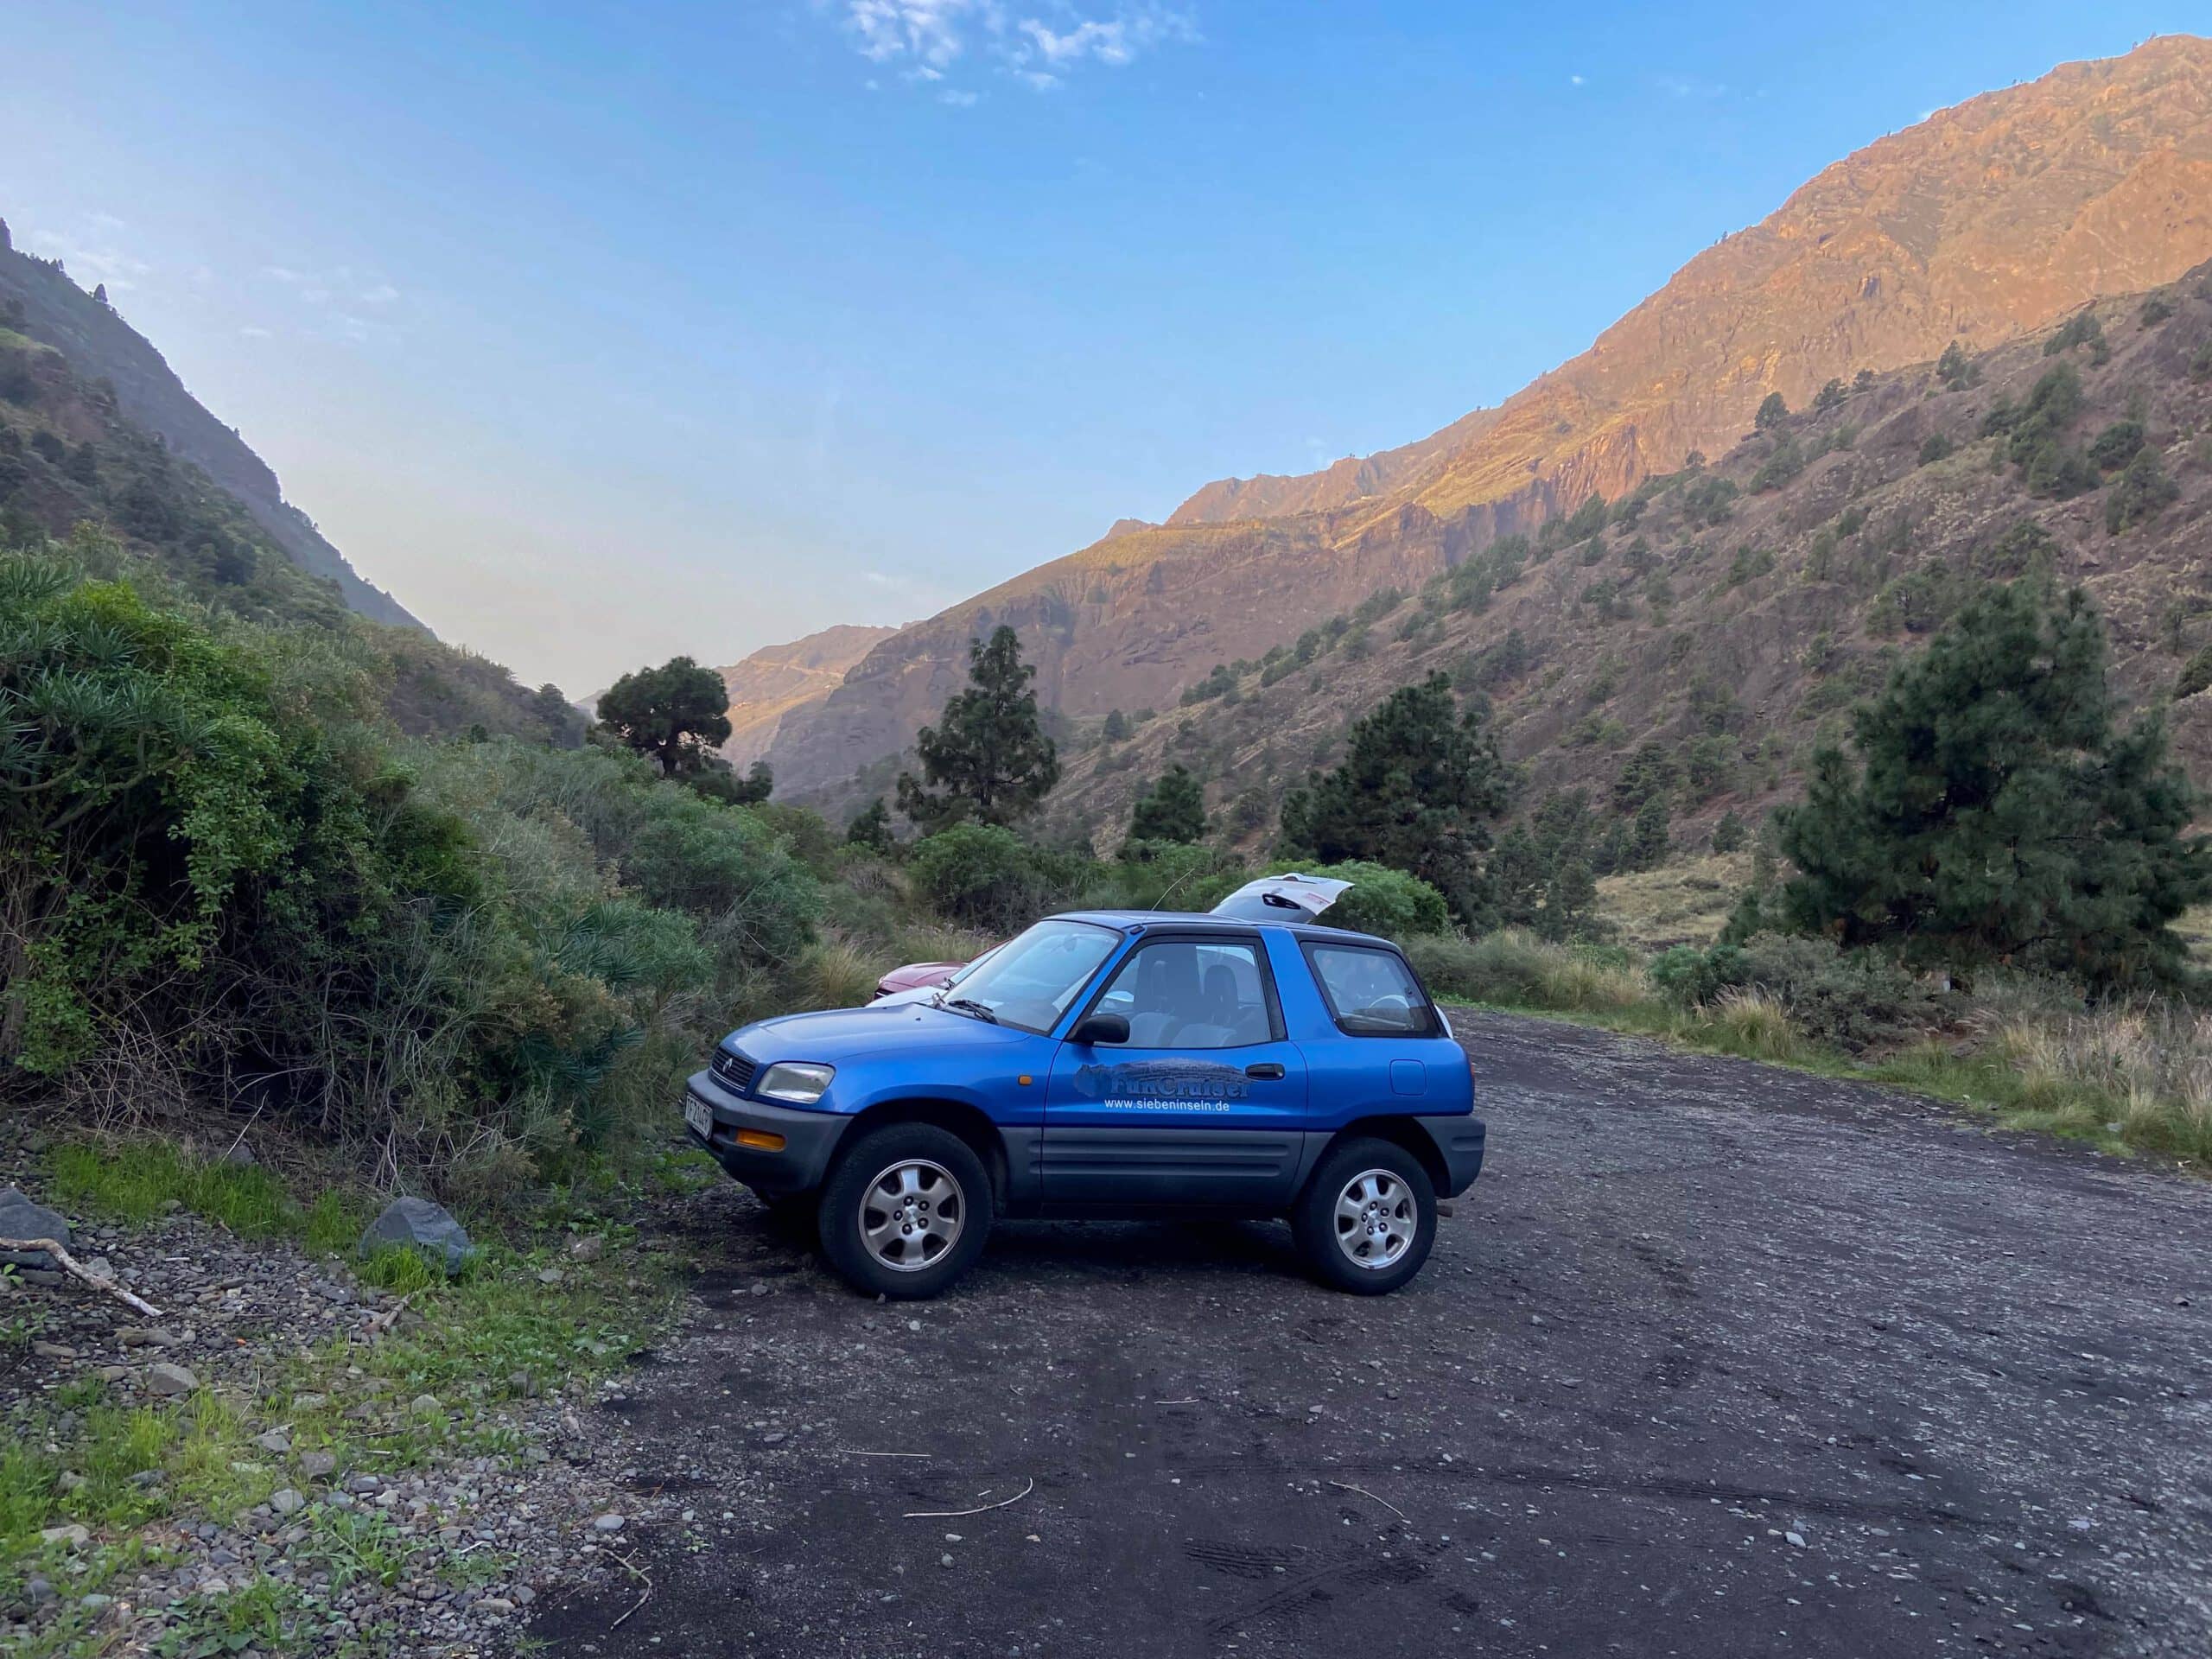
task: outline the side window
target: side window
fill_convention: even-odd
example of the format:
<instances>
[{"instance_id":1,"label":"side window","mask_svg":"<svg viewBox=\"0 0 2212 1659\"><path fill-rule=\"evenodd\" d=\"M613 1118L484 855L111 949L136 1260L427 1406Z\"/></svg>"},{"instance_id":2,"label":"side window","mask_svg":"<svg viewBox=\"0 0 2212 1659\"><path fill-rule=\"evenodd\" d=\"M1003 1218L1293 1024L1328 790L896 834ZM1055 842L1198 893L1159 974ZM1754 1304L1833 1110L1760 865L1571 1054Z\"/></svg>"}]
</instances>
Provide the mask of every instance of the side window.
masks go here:
<instances>
[{"instance_id":1,"label":"side window","mask_svg":"<svg viewBox=\"0 0 2212 1659\"><path fill-rule=\"evenodd\" d=\"M1267 1042L1274 1035L1264 977L1255 943L1167 940L1142 945L1122 963L1096 1006L1098 1011L1127 1016L1131 1026L1130 1048L1224 1049Z\"/></svg>"},{"instance_id":2,"label":"side window","mask_svg":"<svg viewBox=\"0 0 2212 1659\"><path fill-rule=\"evenodd\" d=\"M1436 1017L1404 963L1393 952L1375 949L1310 943L1306 951L1338 1026L1350 1035L1436 1035L1439 1030Z\"/></svg>"}]
</instances>

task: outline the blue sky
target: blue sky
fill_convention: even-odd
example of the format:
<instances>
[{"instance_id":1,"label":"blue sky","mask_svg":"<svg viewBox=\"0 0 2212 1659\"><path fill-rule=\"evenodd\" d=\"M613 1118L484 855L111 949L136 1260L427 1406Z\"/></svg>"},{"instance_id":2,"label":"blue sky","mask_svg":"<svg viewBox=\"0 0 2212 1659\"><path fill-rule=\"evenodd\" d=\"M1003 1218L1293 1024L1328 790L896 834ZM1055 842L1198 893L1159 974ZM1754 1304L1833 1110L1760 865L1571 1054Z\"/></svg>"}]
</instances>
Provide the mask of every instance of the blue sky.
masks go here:
<instances>
[{"instance_id":1,"label":"blue sky","mask_svg":"<svg viewBox=\"0 0 2212 1659\"><path fill-rule=\"evenodd\" d=\"M683 652L715 662L837 620L905 621L1092 540L1121 514L1157 518L1214 476L1297 470L1420 436L1567 358L1703 245L1769 212L1819 167L1938 106L2192 22L2181 4L1584 5L1577 8L1196 0L741 0L721 4L270 4L17 0L0 120L0 209L21 245L97 280L358 565L449 638L581 695L636 664Z\"/></svg>"}]
</instances>

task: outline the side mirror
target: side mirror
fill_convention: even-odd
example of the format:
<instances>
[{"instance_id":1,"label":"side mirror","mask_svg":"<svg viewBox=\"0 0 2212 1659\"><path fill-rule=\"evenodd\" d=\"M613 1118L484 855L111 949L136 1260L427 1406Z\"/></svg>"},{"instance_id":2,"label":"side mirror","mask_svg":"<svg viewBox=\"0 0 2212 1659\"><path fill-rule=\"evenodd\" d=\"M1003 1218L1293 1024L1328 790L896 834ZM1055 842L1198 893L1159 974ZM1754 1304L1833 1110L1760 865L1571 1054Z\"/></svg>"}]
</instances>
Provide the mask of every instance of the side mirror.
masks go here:
<instances>
[{"instance_id":1,"label":"side mirror","mask_svg":"<svg viewBox=\"0 0 2212 1659\"><path fill-rule=\"evenodd\" d=\"M1094 1012L1081 1020L1070 1034L1069 1042L1088 1045L1116 1045L1128 1043L1131 1033L1130 1023L1127 1017L1120 1014Z\"/></svg>"}]
</instances>

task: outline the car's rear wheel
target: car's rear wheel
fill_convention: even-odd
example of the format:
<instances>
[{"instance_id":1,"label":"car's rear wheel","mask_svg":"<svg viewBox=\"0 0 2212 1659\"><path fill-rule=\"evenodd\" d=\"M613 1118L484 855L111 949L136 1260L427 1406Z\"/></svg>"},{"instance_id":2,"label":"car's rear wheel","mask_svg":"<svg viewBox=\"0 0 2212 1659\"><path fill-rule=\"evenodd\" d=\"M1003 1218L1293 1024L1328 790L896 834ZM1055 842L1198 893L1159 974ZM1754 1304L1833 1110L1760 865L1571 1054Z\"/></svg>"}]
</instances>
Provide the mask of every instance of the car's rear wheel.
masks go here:
<instances>
[{"instance_id":1,"label":"car's rear wheel","mask_svg":"<svg viewBox=\"0 0 2212 1659\"><path fill-rule=\"evenodd\" d=\"M1382 1294L1402 1286L1420 1270L1432 1248L1437 1218L1433 1186L1416 1157L1389 1141L1357 1136L1340 1143L1324 1155L1294 1207L1291 1220L1300 1252L1316 1277L1335 1288L1362 1294Z\"/></svg>"},{"instance_id":2,"label":"car's rear wheel","mask_svg":"<svg viewBox=\"0 0 2212 1659\"><path fill-rule=\"evenodd\" d=\"M904 1300L938 1295L961 1275L980 1254L993 1222L993 1203L988 1174L972 1147L948 1130L926 1123L903 1123L874 1131L846 1151L822 1191L818 1225L824 1254L843 1278L861 1291Z\"/></svg>"}]
</instances>

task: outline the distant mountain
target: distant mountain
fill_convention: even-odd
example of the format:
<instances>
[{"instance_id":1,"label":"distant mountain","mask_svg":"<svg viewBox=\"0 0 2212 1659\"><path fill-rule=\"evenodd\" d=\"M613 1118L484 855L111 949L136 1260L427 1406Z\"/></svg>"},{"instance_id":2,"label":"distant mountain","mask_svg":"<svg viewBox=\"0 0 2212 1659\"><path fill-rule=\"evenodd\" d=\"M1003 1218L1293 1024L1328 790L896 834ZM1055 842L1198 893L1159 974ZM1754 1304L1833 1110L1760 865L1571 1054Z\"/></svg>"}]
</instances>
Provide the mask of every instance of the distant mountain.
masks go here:
<instances>
[{"instance_id":1,"label":"distant mountain","mask_svg":"<svg viewBox=\"0 0 2212 1659\"><path fill-rule=\"evenodd\" d=\"M782 715L791 708L826 696L870 649L898 631L890 627L839 624L791 643L765 647L719 671L728 689L732 735L721 752L741 771L765 755L772 746Z\"/></svg>"},{"instance_id":2,"label":"distant mountain","mask_svg":"<svg viewBox=\"0 0 2212 1659\"><path fill-rule=\"evenodd\" d=\"M2064 66L2037 81L1982 96L1878 141L1825 170L1761 224L1707 249L1576 359L1509 398L1413 444L1299 477L1224 480L1200 489L1160 528L1123 524L1095 545L1035 569L878 643L828 695L784 709L767 753L785 791L831 800L871 785L963 678L968 640L1001 622L1015 626L1038 668L1040 700L1072 721L1175 701L1219 663L1255 658L1383 588L1414 589L1509 533L1530 531L1599 494L1617 499L1694 455L1727 454L1770 392L1801 410L1827 381L1927 363L1955 338L1985 351L2051 324L2088 302L2171 282L2212 254L2212 41L2171 35L2115 59Z\"/></svg>"},{"instance_id":3,"label":"distant mountain","mask_svg":"<svg viewBox=\"0 0 2212 1659\"><path fill-rule=\"evenodd\" d=\"M389 594L365 582L304 514L284 500L276 476L232 429L220 423L193 397L158 351L109 307L79 288L58 264L14 250L4 220L0 222L0 325L61 352L80 379L112 385L118 412L143 431L158 437L175 455L197 467L241 505L276 545L308 574L334 582L348 607L375 621L414 627L423 626Z\"/></svg>"}]
</instances>

